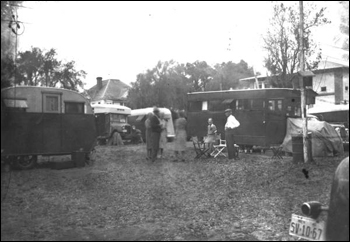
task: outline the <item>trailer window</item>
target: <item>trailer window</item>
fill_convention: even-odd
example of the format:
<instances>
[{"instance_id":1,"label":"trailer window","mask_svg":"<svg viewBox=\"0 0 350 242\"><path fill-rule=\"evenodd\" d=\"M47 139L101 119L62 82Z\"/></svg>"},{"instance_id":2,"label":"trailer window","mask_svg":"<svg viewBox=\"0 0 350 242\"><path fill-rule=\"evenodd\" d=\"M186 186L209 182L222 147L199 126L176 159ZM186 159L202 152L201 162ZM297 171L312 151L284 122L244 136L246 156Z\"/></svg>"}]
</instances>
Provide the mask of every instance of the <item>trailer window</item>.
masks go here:
<instances>
[{"instance_id":1,"label":"trailer window","mask_svg":"<svg viewBox=\"0 0 350 242\"><path fill-rule=\"evenodd\" d=\"M243 100L236 100L236 110L243 110L244 108Z\"/></svg>"},{"instance_id":2,"label":"trailer window","mask_svg":"<svg viewBox=\"0 0 350 242\"><path fill-rule=\"evenodd\" d=\"M258 99L249 100L251 101L251 109L254 110L260 110L264 109L265 105L264 104L264 100Z\"/></svg>"},{"instance_id":3,"label":"trailer window","mask_svg":"<svg viewBox=\"0 0 350 242\"><path fill-rule=\"evenodd\" d=\"M282 100L269 100L268 103L268 109L271 111L282 111L283 109L283 104Z\"/></svg>"},{"instance_id":4,"label":"trailer window","mask_svg":"<svg viewBox=\"0 0 350 242\"><path fill-rule=\"evenodd\" d=\"M229 102L222 102L222 100L210 100L209 103L209 110L212 111L222 111L226 109L226 108L230 108L229 104L231 103Z\"/></svg>"},{"instance_id":5,"label":"trailer window","mask_svg":"<svg viewBox=\"0 0 350 242\"><path fill-rule=\"evenodd\" d=\"M271 111L275 111L276 107L275 102L275 100L269 100L268 103L268 109Z\"/></svg>"},{"instance_id":6,"label":"trailer window","mask_svg":"<svg viewBox=\"0 0 350 242\"><path fill-rule=\"evenodd\" d=\"M6 107L9 111L18 112L26 112L26 108L28 108L27 102L26 100L10 99L4 99L4 103Z\"/></svg>"},{"instance_id":7,"label":"trailer window","mask_svg":"<svg viewBox=\"0 0 350 242\"><path fill-rule=\"evenodd\" d=\"M83 114L84 112L84 103L72 102L65 102L65 113Z\"/></svg>"},{"instance_id":8,"label":"trailer window","mask_svg":"<svg viewBox=\"0 0 350 242\"><path fill-rule=\"evenodd\" d=\"M189 111L194 112L203 110L202 109L202 102L200 101L191 101L193 102L189 102Z\"/></svg>"},{"instance_id":9,"label":"trailer window","mask_svg":"<svg viewBox=\"0 0 350 242\"><path fill-rule=\"evenodd\" d=\"M44 97L45 98L44 103L44 111L46 112L55 113L59 113L60 111L60 97L59 95L49 94L45 94Z\"/></svg>"}]
</instances>

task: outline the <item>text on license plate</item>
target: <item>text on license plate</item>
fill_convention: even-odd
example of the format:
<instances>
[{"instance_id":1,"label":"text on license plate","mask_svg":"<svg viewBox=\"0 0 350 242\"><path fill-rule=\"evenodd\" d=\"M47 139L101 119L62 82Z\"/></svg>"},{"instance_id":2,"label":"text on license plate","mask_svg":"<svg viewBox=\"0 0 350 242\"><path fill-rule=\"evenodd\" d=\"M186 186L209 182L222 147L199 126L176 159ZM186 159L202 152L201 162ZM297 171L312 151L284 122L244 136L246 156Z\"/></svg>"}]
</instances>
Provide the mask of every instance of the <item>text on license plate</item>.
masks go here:
<instances>
[{"instance_id":1,"label":"text on license plate","mask_svg":"<svg viewBox=\"0 0 350 242\"><path fill-rule=\"evenodd\" d=\"M325 240L324 236L325 224L323 221L317 221L313 219L293 214L292 213L292 217L289 230L289 234L293 236L295 236L309 240L316 241L323 241Z\"/></svg>"}]
</instances>

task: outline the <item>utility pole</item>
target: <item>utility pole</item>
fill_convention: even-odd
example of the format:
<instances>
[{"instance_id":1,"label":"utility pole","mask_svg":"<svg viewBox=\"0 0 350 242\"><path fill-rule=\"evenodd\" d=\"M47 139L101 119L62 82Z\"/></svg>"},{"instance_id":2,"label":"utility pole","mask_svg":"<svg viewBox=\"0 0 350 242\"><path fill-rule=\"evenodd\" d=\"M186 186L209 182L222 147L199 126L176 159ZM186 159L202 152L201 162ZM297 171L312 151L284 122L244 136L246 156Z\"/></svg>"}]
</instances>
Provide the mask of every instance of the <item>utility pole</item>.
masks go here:
<instances>
[{"instance_id":1,"label":"utility pole","mask_svg":"<svg viewBox=\"0 0 350 242\"><path fill-rule=\"evenodd\" d=\"M303 148L304 162L307 163L308 161L308 152L307 131L307 127L306 106L305 93L305 89L303 81L303 76L301 75L299 76L299 80L301 95L301 111L302 117L303 123L302 121L303 127ZM303 45L304 33L303 28L304 22L303 5L303 1L299 1L300 19L299 32L300 30L300 71L303 72L304 70L304 43Z\"/></svg>"}]
</instances>

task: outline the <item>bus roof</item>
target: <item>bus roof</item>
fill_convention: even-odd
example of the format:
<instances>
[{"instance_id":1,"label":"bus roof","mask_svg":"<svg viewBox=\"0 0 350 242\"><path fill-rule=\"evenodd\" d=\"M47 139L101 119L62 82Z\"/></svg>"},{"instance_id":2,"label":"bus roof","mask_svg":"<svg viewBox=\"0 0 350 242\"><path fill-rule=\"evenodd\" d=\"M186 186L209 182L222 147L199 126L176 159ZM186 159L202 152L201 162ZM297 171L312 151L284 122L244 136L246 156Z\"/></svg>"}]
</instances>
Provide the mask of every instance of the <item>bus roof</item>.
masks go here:
<instances>
[{"instance_id":1,"label":"bus roof","mask_svg":"<svg viewBox=\"0 0 350 242\"><path fill-rule=\"evenodd\" d=\"M131 113L131 109L128 107L115 104L94 104L96 105L91 105L94 110L94 113L110 113L121 114L130 115Z\"/></svg>"},{"instance_id":2,"label":"bus roof","mask_svg":"<svg viewBox=\"0 0 350 242\"><path fill-rule=\"evenodd\" d=\"M203 101L213 99L225 99L229 98L240 99L252 98L256 99L261 98L269 98L286 97L291 96L300 95L300 89L284 88L269 88L265 89L242 89L230 90L214 91L210 91L198 92L188 93L188 101ZM316 92L311 89L305 89L308 95L314 97L318 95Z\"/></svg>"}]
</instances>

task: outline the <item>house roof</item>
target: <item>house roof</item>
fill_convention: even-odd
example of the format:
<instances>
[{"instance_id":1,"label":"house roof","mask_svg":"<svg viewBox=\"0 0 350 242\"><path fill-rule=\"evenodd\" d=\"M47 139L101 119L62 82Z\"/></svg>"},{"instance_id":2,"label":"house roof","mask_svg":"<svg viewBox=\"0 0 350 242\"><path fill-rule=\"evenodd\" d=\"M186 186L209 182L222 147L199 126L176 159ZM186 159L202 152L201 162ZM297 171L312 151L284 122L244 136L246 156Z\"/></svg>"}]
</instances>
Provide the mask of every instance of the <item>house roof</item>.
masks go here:
<instances>
[{"instance_id":1,"label":"house roof","mask_svg":"<svg viewBox=\"0 0 350 242\"><path fill-rule=\"evenodd\" d=\"M91 88L87 91L92 101L101 100L126 100L130 86L124 83L117 79L109 79L107 80L103 80L102 83L102 87L99 91L97 85L97 84Z\"/></svg>"},{"instance_id":2,"label":"house roof","mask_svg":"<svg viewBox=\"0 0 350 242\"><path fill-rule=\"evenodd\" d=\"M346 70L350 69L349 68L349 66L343 65L340 65L336 66L330 66L325 68L321 68L311 71L313 72L308 71L304 71L303 73L307 73L308 76L311 73L316 74L325 72L329 72L341 69ZM279 77L279 75L273 75L269 76L265 75L259 75L261 76L257 76L257 79L261 81L270 77ZM255 77L253 76L251 77L250 77L239 79L239 81L255 81ZM287 74L287 76L295 76L299 73L294 73L292 74Z\"/></svg>"}]
</instances>

